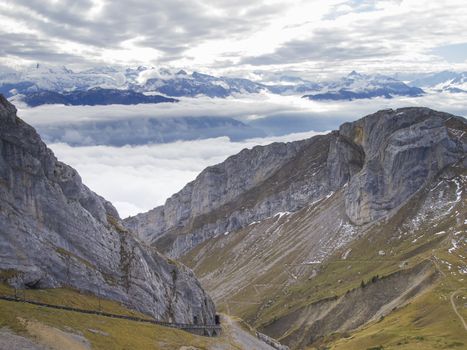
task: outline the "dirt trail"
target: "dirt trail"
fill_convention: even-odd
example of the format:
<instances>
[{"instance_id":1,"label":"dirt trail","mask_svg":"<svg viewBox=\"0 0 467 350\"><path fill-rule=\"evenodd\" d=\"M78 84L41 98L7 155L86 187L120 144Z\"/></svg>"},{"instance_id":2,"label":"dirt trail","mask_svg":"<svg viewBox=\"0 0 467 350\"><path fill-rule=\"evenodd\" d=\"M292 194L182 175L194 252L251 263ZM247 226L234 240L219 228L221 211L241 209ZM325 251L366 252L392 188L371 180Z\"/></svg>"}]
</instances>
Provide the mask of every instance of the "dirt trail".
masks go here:
<instances>
[{"instance_id":1,"label":"dirt trail","mask_svg":"<svg viewBox=\"0 0 467 350\"><path fill-rule=\"evenodd\" d=\"M245 330L234 320L226 315L222 315L222 322L224 323L225 327L229 333L229 337L233 343L236 343L240 349L245 350L275 350L274 348L255 337Z\"/></svg>"},{"instance_id":2,"label":"dirt trail","mask_svg":"<svg viewBox=\"0 0 467 350\"><path fill-rule=\"evenodd\" d=\"M459 313L455 304L454 298L456 295L457 294L463 290L461 289L455 291L450 295L450 299L451 305L456 315L458 316L462 323L465 330L467 331L467 324L466 322L460 313Z\"/></svg>"}]
</instances>

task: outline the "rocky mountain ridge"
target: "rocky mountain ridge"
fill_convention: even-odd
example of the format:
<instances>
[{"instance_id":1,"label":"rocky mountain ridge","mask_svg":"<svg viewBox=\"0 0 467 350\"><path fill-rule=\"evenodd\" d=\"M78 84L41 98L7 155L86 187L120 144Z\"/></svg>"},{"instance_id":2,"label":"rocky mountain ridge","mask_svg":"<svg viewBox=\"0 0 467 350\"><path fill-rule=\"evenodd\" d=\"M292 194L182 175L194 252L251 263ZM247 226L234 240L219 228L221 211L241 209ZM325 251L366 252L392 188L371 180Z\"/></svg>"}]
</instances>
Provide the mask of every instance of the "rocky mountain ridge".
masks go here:
<instances>
[{"instance_id":1,"label":"rocky mountain ridge","mask_svg":"<svg viewBox=\"0 0 467 350\"><path fill-rule=\"evenodd\" d=\"M41 140L35 130L16 116L16 108L0 95L0 280L20 288L45 288L68 287L120 302L132 308L153 316L157 319L174 322L193 323L195 318L201 323L214 324L215 309L211 300L201 287L191 270L176 262L168 260L153 248L145 246L130 232L124 228L116 210L111 204L91 191L83 184L79 175L74 169L59 161Z\"/></svg>"},{"instance_id":2,"label":"rocky mountain ridge","mask_svg":"<svg viewBox=\"0 0 467 350\"><path fill-rule=\"evenodd\" d=\"M313 202L322 200L336 191L343 189L345 194L345 211L351 222L360 225L372 222L388 215L408 199L445 167L465 159L465 137L456 128L465 128L465 119L424 108L403 108L396 110L383 110L352 123L344 123L338 131L306 140L284 144L279 143L244 151L229 158L223 163L205 169L197 178L178 193L168 199L165 205L125 220L125 225L136 232L146 242L154 244L172 256L180 256L207 239L235 231L252 223L280 213L294 212Z\"/></svg>"}]
</instances>

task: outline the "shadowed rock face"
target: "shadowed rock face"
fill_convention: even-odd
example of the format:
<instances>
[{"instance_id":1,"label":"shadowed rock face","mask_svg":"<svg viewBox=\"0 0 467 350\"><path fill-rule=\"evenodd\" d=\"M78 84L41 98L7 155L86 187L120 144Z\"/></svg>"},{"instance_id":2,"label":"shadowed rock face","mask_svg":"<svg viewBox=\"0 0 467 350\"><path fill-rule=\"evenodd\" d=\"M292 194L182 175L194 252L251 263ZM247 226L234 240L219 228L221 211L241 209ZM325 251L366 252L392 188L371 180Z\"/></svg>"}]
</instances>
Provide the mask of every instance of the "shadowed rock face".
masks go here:
<instances>
[{"instance_id":1,"label":"shadowed rock face","mask_svg":"<svg viewBox=\"0 0 467 350\"><path fill-rule=\"evenodd\" d=\"M162 320L192 323L195 315L200 323L214 323L214 305L189 269L180 264L169 261L152 248L142 245L131 233L123 227L117 212L111 204L91 191L83 184L79 175L74 169L58 161L42 141L34 129L16 117L16 109L0 94L0 270L9 270L7 283L21 287L38 288L49 288L67 286L115 300Z\"/></svg>"},{"instance_id":2,"label":"shadowed rock face","mask_svg":"<svg viewBox=\"0 0 467 350\"><path fill-rule=\"evenodd\" d=\"M405 108L396 110L383 110L352 123L343 124L339 131L298 142L274 144L243 151L222 163L206 169L191 183L167 200L165 205L125 220L125 225L136 232L144 240L155 245L172 256L180 256L209 238L240 229L255 221L264 219L279 212L295 211L311 203L322 199L349 184L345 189L345 211L351 222L362 225L389 215L444 168L465 158L466 140L466 123L464 119L425 108Z\"/></svg>"}]
</instances>

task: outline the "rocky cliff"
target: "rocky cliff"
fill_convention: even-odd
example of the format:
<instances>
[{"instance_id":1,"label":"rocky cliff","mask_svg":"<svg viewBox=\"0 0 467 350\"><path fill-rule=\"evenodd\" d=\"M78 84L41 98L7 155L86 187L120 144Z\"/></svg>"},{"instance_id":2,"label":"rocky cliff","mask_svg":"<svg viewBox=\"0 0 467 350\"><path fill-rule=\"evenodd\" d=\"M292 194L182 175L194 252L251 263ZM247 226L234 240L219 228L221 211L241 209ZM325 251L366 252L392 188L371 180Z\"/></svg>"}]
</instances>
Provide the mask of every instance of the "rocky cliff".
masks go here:
<instances>
[{"instance_id":1,"label":"rocky cliff","mask_svg":"<svg viewBox=\"0 0 467 350\"><path fill-rule=\"evenodd\" d=\"M210 238L234 231L280 212L294 212L341 189L345 191L345 212L352 223L361 225L389 216L445 167L465 159L466 141L466 123L464 119L425 108L404 108L396 110L383 110L354 122L342 125L338 131L306 140L291 143L275 144L243 151L220 164L208 168L178 193L169 198L165 204L150 211L125 220L125 225L136 232L144 240L158 247L172 256L180 256Z\"/></svg>"},{"instance_id":2,"label":"rocky cliff","mask_svg":"<svg viewBox=\"0 0 467 350\"><path fill-rule=\"evenodd\" d=\"M467 341L462 323L455 319L448 296L457 295L465 285L467 240L467 168L466 164L467 124L464 119L423 108L382 111L352 123L344 124L338 131L309 140L297 154L284 163L274 174L228 203L193 221L197 230L172 233L155 241L155 246L169 243L170 234L174 242L195 244L182 255L181 260L193 269L220 309L245 320L261 331L293 349L320 348L334 348L333 344L343 344L341 349L367 349L406 344L406 348L427 348L439 341L463 344ZM228 222L233 216L244 226L227 234L215 234L215 223ZM275 198L285 199L276 202L270 214L259 211L264 217L254 216L254 211ZM208 239L195 241L180 237L200 237L203 229ZM172 252L181 248L172 245ZM244 224L252 216L254 221Z\"/></svg>"},{"instance_id":3,"label":"rocky cliff","mask_svg":"<svg viewBox=\"0 0 467 350\"><path fill-rule=\"evenodd\" d=\"M211 300L201 287L191 270L178 263L168 260L155 250L142 244L131 232L124 228L117 212L111 204L91 191L83 184L79 175L74 169L58 161L42 141L34 129L17 117L15 108L0 94L0 268L3 272L0 276L5 282L19 287L40 288L69 287L112 299L162 320L187 323L192 323L195 317L201 323L213 323L215 310Z\"/></svg>"}]
</instances>

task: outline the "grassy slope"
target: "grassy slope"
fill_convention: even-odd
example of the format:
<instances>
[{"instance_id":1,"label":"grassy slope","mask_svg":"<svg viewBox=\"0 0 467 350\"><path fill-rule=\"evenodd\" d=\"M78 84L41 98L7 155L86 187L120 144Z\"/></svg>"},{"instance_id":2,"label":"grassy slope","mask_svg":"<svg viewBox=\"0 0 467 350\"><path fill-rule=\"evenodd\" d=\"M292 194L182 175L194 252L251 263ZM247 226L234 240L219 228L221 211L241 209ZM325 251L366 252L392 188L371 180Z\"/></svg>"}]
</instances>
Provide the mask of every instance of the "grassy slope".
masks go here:
<instances>
[{"instance_id":1,"label":"grassy slope","mask_svg":"<svg viewBox=\"0 0 467 350\"><path fill-rule=\"evenodd\" d=\"M367 327L354 333L351 338L336 340L344 335L337 335L323 340L322 345L328 345L340 349L363 349L380 346L411 349L420 342L420 348L433 349L456 347L467 347L467 334L463 329L460 321L451 308L449 298L450 294L460 288L466 288L465 275L460 273L459 267L465 267L467 253L465 243L452 253L448 253L454 238L461 241L466 239L465 221L466 211L465 190L462 199L439 221L435 217L440 208L434 207L429 217L424 217L415 229L407 226L417 215L421 205L432 193L433 187L418 194L396 215L388 221L372 227L368 235L354 242L334 255L329 261L317 267L319 274L313 278L302 278L295 283L277 287L274 293L267 289L262 297L262 302L258 304L230 304L230 312L245 319L260 329L300 308L325 298L344 295L348 290L359 288L362 281L366 283L374 276L384 276L415 265L426 259L434 261L433 268L441 270L441 278L435 287L380 322ZM201 276L206 275L211 279L215 278L215 270L222 267L222 257L228 257L235 248L237 237L219 237L211 243L224 248L218 249L206 250L209 254L196 263L196 271ZM236 300L255 300L256 296L250 288L245 288L236 295ZM272 268L260 277L265 281L279 280L280 271ZM207 243L185 257L184 261L193 266L193 258L209 244ZM461 314L467 315L460 296L455 299ZM452 181L448 188L451 198L455 197L456 187ZM234 234L241 240L250 233L241 231ZM346 261L341 256L348 248L352 249ZM461 188L465 189L465 171L464 176ZM254 276L255 283L259 283L259 276ZM384 251L386 255L379 255L380 250ZM279 338L281 334L272 334ZM288 333L294 329L292 325ZM225 239L225 244L219 244Z\"/></svg>"},{"instance_id":2,"label":"grassy slope","mask_svg":"<svg viewBox=\"0 0 467 350\"><path fill-rule=\"evenodd\" d=\"M93 349L178 349L183 346L194 346L200 349L209 349L220 344L230 344L229 339L224 336L217 338L200 337L183 331L154 325L83 314L67 311L51 309L28 304L0 301L0 328L6 327L19 334L26 336L30 336L21 319L32 320L64 331L83 335L90 342ZM88 309L97 309L99 303L97 298L70 290L60 289L53 290L27 290L27 298L31 299ZM116 303L108 300L101 300L100 304L104 311L121 314L132 315L138 314ZM2 294L11 293L11 289L2 284L1 289ZM239 349L234 343L232 349Z\"/></svg>"}]
</instances>

